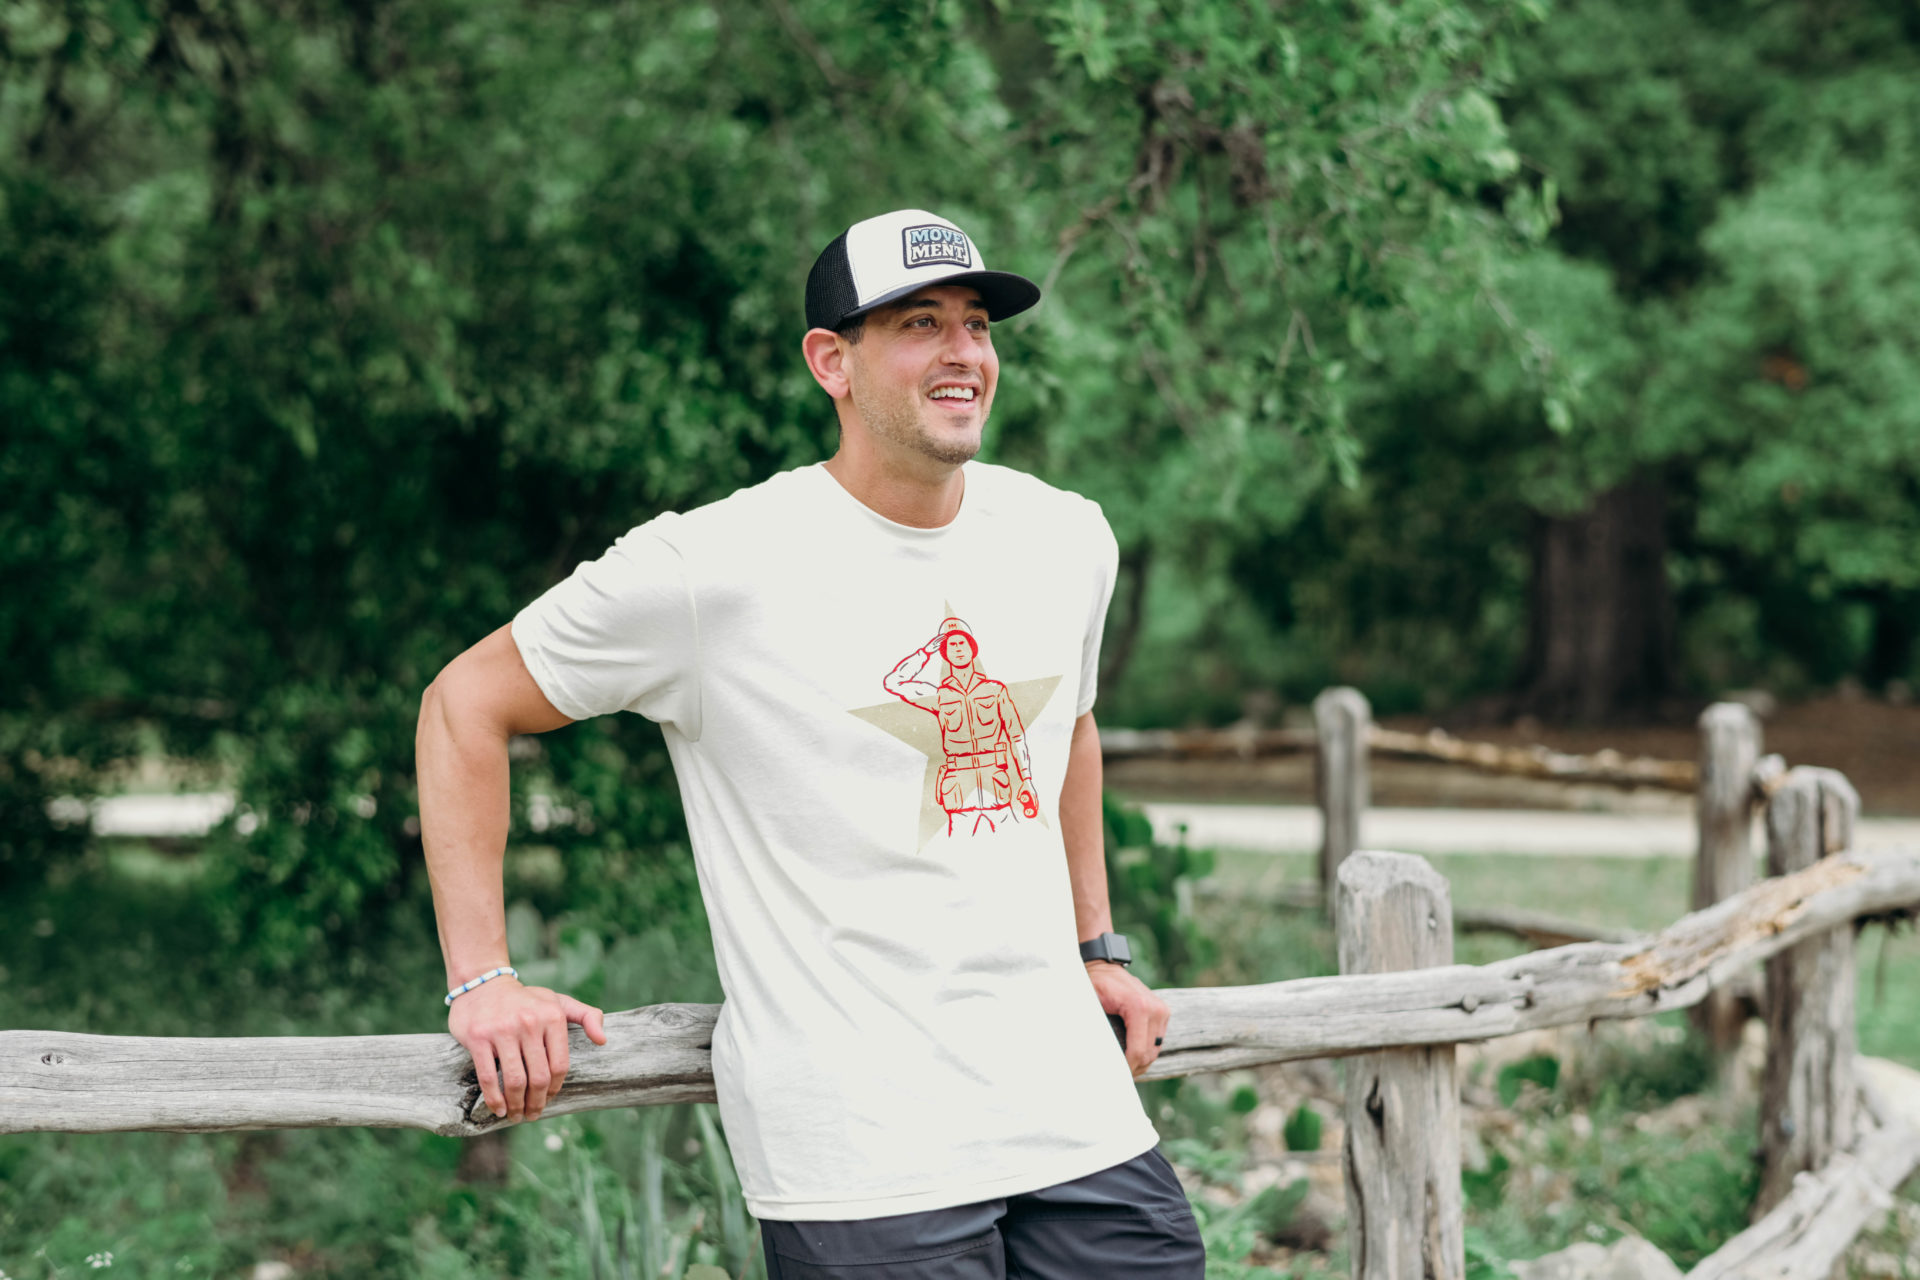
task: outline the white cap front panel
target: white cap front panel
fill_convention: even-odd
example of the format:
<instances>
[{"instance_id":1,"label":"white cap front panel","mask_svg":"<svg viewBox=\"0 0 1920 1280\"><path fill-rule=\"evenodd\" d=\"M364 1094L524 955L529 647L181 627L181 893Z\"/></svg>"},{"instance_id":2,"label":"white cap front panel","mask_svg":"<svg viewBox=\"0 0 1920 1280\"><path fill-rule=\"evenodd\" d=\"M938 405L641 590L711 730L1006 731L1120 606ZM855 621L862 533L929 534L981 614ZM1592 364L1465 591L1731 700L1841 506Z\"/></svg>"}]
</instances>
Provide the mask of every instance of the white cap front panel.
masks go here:
<instances>
[{"instance_id":1,"label":"white cap front panel","mask_svg":"<svg viewBox=\"0 0 1920 1280\"><path fill-rule=\"evenodd\" d=\"M847 261L861 309L896 292L965 272L986 270L985 265L969 237L950 222L922 209L897 210L853 225L846 234Z\"/></svg>"}]
</instances>

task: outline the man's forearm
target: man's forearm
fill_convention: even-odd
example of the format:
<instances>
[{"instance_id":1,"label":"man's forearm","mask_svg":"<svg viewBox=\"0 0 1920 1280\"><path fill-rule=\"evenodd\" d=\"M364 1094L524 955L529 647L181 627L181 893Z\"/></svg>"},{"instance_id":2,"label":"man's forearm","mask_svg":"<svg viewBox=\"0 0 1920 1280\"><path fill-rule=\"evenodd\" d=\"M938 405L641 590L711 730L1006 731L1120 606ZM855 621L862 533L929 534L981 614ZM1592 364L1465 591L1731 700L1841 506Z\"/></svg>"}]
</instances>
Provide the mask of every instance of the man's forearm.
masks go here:
<instances>
[{"instance_id":1,"label":"man's forearm","mask_svg":"<svg viewBox=\"0 0 1920 1280\"><path fill-rule=\"evenodd\" d=\"M416 739L416 765L422 838L449 989L508 960L501 867L509 824L509 769L506 734L462 711L457 701L434 684L424 694Z\"/></svg>"},{"instance_id":2,"label":"man's forearm","mask_svg":"<svg viewBox=\"0 0 1920 1280\"><path fill-rule=\"evenodd\" d=\"M424 694L416 735L416 768L423 843L450 990L508 961L501 869L509 825L508 741L514 733L543 732L568 723L530 677L507 625L499 628L451 662ZM601 1012L567 995L507 979L482 985L450 1002L447 1029L472 1056L476 1080L489 1110L512 1121L537 1118L562 1086L569 1068L568 1025L579 1022L594 1044L606 1043Z\"/></svg>"},{"instance_id":3,"label":"man's forearm","mask_svg":"<svg viewBox=\"0 0 1920 1280\"><path fill-rule=\"evenodd\" d=\"M1103 766L1098 734L1091 712L1076 720L1061 789L1059 810L1079 940L1088 940L1112 929L1104 855L1104 819L1102 805Z\"/></svg>"}]
</instances>

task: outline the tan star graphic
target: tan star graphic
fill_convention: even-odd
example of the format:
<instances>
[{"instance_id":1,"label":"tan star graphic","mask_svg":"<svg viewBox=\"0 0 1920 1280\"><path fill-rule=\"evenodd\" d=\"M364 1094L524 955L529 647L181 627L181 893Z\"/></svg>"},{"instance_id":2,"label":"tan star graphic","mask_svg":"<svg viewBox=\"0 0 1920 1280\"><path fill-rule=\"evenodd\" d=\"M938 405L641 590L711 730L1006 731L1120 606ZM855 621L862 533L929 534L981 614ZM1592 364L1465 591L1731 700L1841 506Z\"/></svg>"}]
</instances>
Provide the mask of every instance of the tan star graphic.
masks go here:
<instances>
[{"instance_id":1,"label":"tan star graphic","mask_svg":"<svg viewBox=\"0 0 1920 1280\"><path fill-rule=\"evenodd\" d=\"M936 715L897 698L884 703L853 709L849 713L900 740L928 758L923 780L917 848L924 848L933 837L946 828L948 815L937 800L937 782L946 759ZM1048 704L1062 677L1058 676L1005 682L1024 726L1030 726ZM1044 804L1038 820L1048 826ZM946 614L955 614L950 604Z\"/></svg>"}]
</instances>

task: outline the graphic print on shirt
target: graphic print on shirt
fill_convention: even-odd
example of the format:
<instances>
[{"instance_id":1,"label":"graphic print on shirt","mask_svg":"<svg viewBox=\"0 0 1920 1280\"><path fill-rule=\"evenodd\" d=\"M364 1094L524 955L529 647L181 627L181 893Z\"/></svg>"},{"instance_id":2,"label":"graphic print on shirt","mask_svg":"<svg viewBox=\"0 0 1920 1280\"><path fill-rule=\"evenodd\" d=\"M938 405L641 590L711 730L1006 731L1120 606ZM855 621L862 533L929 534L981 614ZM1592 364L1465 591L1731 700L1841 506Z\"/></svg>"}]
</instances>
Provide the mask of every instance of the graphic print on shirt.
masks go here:
<instances>
[{"instance_id":1,"label":"graphic print on shirt","mask_svg":"<svg viewBox=\"0 0 1920 1280\"><path fill-rule=\"evenodd\" d=\"M928 764L921 805L919 846L944 828L948 835L990 836L1009 822L1045 821L1026 739L1026 724L1047 705L1061 677L1007 683L989 677L980 661L981 644L974 631L949 609L932 638L902 658L882 679L883 688L898 701L851 712L928 755Z\"/></svg>"}]
</instances>

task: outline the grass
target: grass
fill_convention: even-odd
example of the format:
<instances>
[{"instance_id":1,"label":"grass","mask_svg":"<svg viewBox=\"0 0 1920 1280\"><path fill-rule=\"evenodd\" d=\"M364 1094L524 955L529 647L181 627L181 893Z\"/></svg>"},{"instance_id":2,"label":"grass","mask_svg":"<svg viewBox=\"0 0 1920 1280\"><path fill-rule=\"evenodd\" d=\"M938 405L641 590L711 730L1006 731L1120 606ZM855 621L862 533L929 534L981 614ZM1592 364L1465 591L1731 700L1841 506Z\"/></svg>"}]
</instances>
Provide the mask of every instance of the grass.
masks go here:
<instances>
[{"instance_id":1,"label":"grass","mask_svg":"<svg viewBox=\"0 0 1920 1280\"><path fill-rule=\"evenodd\" d=\"M1609 1024L1587 1039L1593 1044L1546 1089L1524 1085L1513 1103L1510 1126L1487 1131L1485 1164L1464 1174L1471 1274L1489 1279L1506 1273L1500 1259L1534 1258L1581 1240L1610 1241L1629 1230L1650 1240L1686 1269L1744 1227L1756 1180L1757 1121L1751 1100L1721 1096L1711 1088L1717 1074L1706 1050L1684 1035L1684 1014L1655 1018L1650 1033L1631 1038L1628 1024ZM1453 855L1429 859L1449 880L1456 903L1521 907L1597 924L1656 929L1685 914L1690 867L1680 859L1534 858L1493 855ZM1227 892L1201 899L1200 911L1222 954L1207 982L1255 983L1336 972L1332 932L1317 913L1262 905L1283 884L1312 882L1313 857L1220 851L1214 867ZM1858 1028L1862 1051L1920 1068L1920 941L1912 931L1872 926L1861 936ZM1215 1147L1214 1163L1225 1167L1243 1147L1217 1099L1211 1109L1193 1100L1162 1119L1162 1127ZM1251 1265L1261 1255L1237 1238L1219 1242L1242 1251L1223 1275L1320 1275L1319 1266L1342 1266L1337 1255L1288 1259L1286 1272ZM1520 953L1523 944L1499 934L1467 934L1456 937L1456 959L1477 965ZM1878 1226L1867 1244L1912 1251L1914 1239ZM1684 1097L1693 1103L1667 1122L1660 1110ZM1493 1080L1472 1080L1467 1092L1491 1093ZM1907 1186L1904 1198L1920 1202L1920 1178Z\"/></svg>"},{"instance_id":2,"label":"grass","mask_svg":"<svg viewBox=\"0 0 1920 1280\"><path fill-rule=\"evenodd\" d=\"M12 1280L89 1276L109 1252L116 1276L247 1277L258 1262L281 1259L303 1276L629 1280L643 1274L765 1276L751 1219L745 1214L712 1110L672 1107L566 1117L510 1131L506 1183L469 1185L457 1177L463 1143L409 1131L323 1130L256 1134L17 1135L0 1138L0 1273ZM190 863L132 845L110 847L65 882L10 897L0 908L0 1025L128 1034L343 1034L438 1030L440 970L429 919L412 935L343 957L309 979L274 981L220 964L203 944L209 924ZM1491 1280L1505 1273L1501 1262L1632 1229L1688 1265L1742 1225L1752 1182L1753 1115L1737 1103L1704 1095L1704 1110L1681 1125L1649 1127L1639 1118L1701 1089L1709 1075L1684 1041L1658 1037L1604 1048L1517 1088L1511 1125L1485 1137L1486 1160L1465 1175L1472 1277ZM1683 912L1688 870L1680 860L1544 859L1460 856L1433 859L1462 902L1523 906L1596 922L1656 928ZM1332 935L1314 913L1263 907L1259 889L1312 876L1311 859L1221 853L1216 876L1243 890L1196 907L1221 953L1206 981L1244 984L1334 971ZM665 929L600 948L516 908L517 953L545 941L553 952L532 961L577 979L608 1007L719 998L710 953ZM1255 1073L1142 1085L1143 1100L1176 1160L1230 1189L1249 1173L1248 1112L1264 1102ZM1920 944L1874 927L1861 940L1861 1048L1920 1067ZM1203 1193L1196 1204L1216 1280L1344 1275L1344 1245L1282 1258L1264 1242L1261 1205ZM1460 937L1458 959L1482 964L1520 949L1498 934ZM1911 1247L1904 1237L1876 1227L1885 1248ZM1473 1079L1468 1094L1492 1095L1495 1080Z\"/></svg>"},{"instance_id":3,"label":"grass","mask_svg":"<svg viewBox=\"0 0 1920 1280\"><path fill-rule=\"evenodd\" d=\"M1589 924L1656 930L1686 914L1690 892L1690 863L1678 858L1537 857L1461 854L1432 856L1429 861L1448 879L1455 904L1533 909ZM1920 1069L1920 934L1910 924L1894 927L1874 923L1861 932L1858 943L1857 1027L1860 1051ZM1305 966L1291 976L1333 971L1324 957L1332 955L1330 935L1308 920L1293 920L1255 929L1235 945L1246 963L1277 947L1267 962ZM1216 878L1251 896L1275 892L1282 884L1311 882L1316 872L1312 855L1216 852ZM1461 963L1485 963L1521 952L1520 944L1492 933L1456 935L1456 957Z\"/></svg>"},{"instance_id":4,"label":"grass","mask_svg":"<svg viewBox=\"0 0 1920 1280\"><path fill-rule=\"evenodd\" d=\"M260 1261L286 1261L302 1276L632 1280L664 1274L755 1278L766 1274L712 1107L684 1105L559 1118L508 1131L505 1185L466 1184L458 1176L464 1142L406 1130L349 1129L233 1134L0 1135L0 1274L11 1280L49 1280L94 1273L109 1256L116 1277L248 1277ZM206 945L210 912L182 863L132 845L103 850L62 882L10 896L0 917L0 1026L144 1035L340 1035L443 1030L442 976L430 918L411 935L340 957L312 975L273 982L215 959ZM532 957L528 967L563 969L611 1006L719 998L710 952L661 929L600 949L575 946L563 920L546 930L521 907L515 916L535 936L551 936L556 954Z\"/></svg>"}]
</instances>

